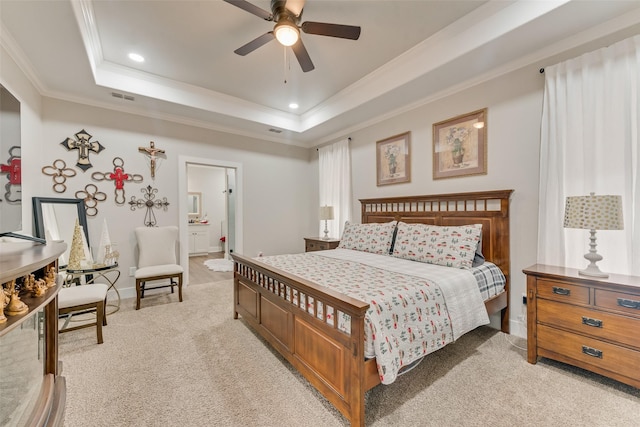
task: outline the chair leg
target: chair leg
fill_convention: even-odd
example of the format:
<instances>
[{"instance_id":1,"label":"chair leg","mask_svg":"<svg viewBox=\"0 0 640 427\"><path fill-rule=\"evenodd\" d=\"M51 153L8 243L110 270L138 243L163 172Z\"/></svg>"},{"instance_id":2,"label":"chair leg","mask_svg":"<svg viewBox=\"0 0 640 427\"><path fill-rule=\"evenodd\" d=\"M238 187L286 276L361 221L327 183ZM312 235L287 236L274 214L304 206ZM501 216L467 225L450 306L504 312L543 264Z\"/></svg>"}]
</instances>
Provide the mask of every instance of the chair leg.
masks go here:
<instances>
[{"instance_id":1,"label":"chair leg","mask_svg":"<svg viewBox=\"0 0 640 427\"><path fill-rule=\"evenodd\" d=\"M103 303L104 304L104 308L103 323L102 321L103 326L107 326L107 309L106 311L107 303L107 299L105 296L105 299Z\"/></svg>"},{"instance_id":2,"label":"chair leg","mask_svg":"<svg viewBox=\"0 0 640 427\"><path fill-rule=\"evenodd\" d=\"M140 308L141 290L141 285L140 280L136 280L136 310L139 310Z\"/></svg>"},{"instance_id":3,"label":"chair leg","mask_svg":"<svg viewBox=\"0 0 640 427\"><path fill-rule=\"evenodd\" d=\"M181 302L183 301L182 292L182 280L183 276L181 272L178 277L178 288L179 298L179 302Z\"/></svg>"},{"instance_id":4,"label":"chair leg","mask_svg":"<svg viewBox=\"0 0 640 427\"><path fill-rule=\"evenodd\" d=\"M97 338L98 344L102 344L103 342L102 328L105 316L105 306L104 301L99 301L96 306L96 318Z\"/></svg>"}]
</instances>

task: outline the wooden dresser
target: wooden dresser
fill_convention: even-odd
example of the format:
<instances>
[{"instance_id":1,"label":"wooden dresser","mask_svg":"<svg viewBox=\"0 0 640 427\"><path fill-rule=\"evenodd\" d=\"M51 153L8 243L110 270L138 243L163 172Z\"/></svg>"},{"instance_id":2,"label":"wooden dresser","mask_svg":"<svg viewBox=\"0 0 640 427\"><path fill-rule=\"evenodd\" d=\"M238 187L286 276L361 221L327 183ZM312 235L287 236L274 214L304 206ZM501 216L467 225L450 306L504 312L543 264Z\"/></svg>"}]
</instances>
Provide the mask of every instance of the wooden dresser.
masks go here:
<instances>
[{"instance_id":1,"label":"wooden dresser","mask_svg":"<svg viewBox=\"0 0 640 427\"><path fill-rule=\"evenodd\" d=\"M545 357L580 367L636 387L640 389L640 277L611 274L607 279L600 279L579 275L577 269L537 264L523 270L527 277L527 293L528 363L536 364L538 357Z\"/></svg>"},{"instance_id":2,"label":"wooden dresser","mask_svg":"<svg viewBox=\"0 0 640 427\"><path fill-rule=\"evenodd\" d=\"M314 238L308 237L310 238L304 238L305 242L305 252L309 252L316 251L333 249L337 248L341 240L335 239L330 239L326 240L320 237L312 237Z\"/></svg>"}]
</instances>

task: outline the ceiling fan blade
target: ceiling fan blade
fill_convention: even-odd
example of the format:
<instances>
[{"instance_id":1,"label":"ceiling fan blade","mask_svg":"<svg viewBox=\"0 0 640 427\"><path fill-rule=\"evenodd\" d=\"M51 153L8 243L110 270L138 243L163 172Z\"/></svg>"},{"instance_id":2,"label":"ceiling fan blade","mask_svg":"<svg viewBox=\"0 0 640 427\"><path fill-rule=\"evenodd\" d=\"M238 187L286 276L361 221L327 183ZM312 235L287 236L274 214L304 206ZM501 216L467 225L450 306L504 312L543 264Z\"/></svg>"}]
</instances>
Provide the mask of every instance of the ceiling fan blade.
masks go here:
<instances>
[{"instance_id":1,"label":"ceiling fan blade","mask_svg":"<svg viewBox=\"0 0 640 427\"><path fill-rule=\"evenodd\" d=\"M325 23L306 21L301 26L302 31L309 34L328 36L347 39L356 40L359 38L362 29L358 26Z\"/></svg>"},{"instance_id":2,"label":"ceiling fan blade","mask_svg":"<svg viewBox=\"0 0 640 427\"><path fill-rule=\"evenodd\" d=\"M223 0L226 2L246 11L268 21L272 21L273 17L271 13L244 0Z\"/></svg>"},{"instance_id":3,"label":"ceiling fan blade","mask_svg":"<svg viewBox=\"0 0 640 427\"><path fill-rule=\"evenodd\" d=\"M233 52L239 55L244 56L262 46L270 41L274 39L273 32L271 31L260 36L239 48Z\"/></svg>"},{"instance_id":4,"label":"ceiling fan blade","mask_svg":"<svg viewBox=\"0 0 640 427\"><path fill-rule=\"evenodd\" d=\"M291 46L298 61L303 71L303 72L307 72L311 71L315 68L305 47L301 39L299 39L295 44Z\"/></svg>"},{"instance_id":5,"label":"ceiling fan blade","mask_svg":"<svg viewBox=\"0 0 640 427\"><path fill-rule=\"evenodd\" d=\"M305 0L287 0L286 3L286 9L290 11L292 13L297 17L301 15L305 2Z\"/></svg>"}]
</instances>

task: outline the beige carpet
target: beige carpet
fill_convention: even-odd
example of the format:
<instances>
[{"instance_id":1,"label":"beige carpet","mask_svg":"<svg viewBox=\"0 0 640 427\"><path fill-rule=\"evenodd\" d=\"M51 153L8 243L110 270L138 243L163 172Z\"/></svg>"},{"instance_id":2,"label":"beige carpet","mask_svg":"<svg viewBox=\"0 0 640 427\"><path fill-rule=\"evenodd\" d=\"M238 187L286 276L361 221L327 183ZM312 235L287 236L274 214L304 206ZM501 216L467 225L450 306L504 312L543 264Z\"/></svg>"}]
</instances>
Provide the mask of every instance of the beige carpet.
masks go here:
<instances>
[{"instance_id":1,"label":"beige carpet","mask_svg":"<svg viewBox=\"0 0 640 427\"><path fill-rule=\"evenodd\" d=\"M104 328L104 344L96 345L94 328L60 335L60 357L67 382L66 426L344 426L345 419L240 320L232 320L232 281L187 286L183 304L165 289L142 300L142 310L134 311L135 300L123 300L121 310L108 317L109 325ZM526 354L509 343L504 334L487 328L478 328L442 350L431 355L416 368L389 386L378 386L366 395L367 426L636 426L640 415L640 390L550 360L531 365L526 362ZM508 337L521 347L525 340Z\"/></svg>"}]
</instances>

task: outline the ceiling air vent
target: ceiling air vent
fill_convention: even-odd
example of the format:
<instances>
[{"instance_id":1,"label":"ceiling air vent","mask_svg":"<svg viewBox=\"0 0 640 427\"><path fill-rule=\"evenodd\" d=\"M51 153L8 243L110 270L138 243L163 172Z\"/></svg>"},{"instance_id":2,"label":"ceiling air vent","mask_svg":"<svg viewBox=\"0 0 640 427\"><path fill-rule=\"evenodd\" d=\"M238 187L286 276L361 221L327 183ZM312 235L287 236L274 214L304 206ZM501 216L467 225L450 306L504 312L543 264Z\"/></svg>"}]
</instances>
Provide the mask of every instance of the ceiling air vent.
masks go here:
<instances>
[{"instance_id":1,"label":"ceiling air vent","mask_svg":"<svg viewBox=\"0 0 640 427\"><path fill-rule=\"evenodd\" d=\"M271 129L270 127L269 132L278 133L278 134L283 132L281 131L283 130L272 128Z\"/></svg>"}]
</instances>

